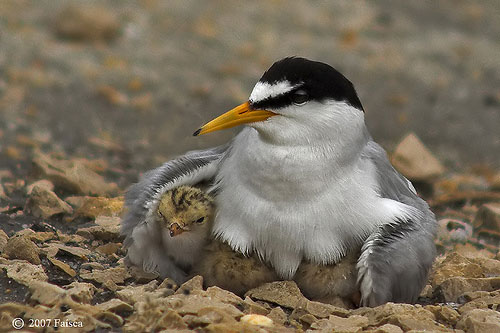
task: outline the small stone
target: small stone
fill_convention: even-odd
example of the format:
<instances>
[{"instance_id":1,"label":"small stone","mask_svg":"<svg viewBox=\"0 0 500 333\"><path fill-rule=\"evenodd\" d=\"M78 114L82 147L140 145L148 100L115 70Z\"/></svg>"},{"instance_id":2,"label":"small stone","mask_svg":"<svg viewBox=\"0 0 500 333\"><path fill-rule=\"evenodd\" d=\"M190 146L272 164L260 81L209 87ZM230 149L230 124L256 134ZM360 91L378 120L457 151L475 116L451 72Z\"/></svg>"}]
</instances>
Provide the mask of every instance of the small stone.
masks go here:
<instances>
[{"instance_id":1,"label":"small stone","mask_svg":"<svg viewBox=\"0 0 500 333\"><path fill-rule=\"evenodd\" d=\"M33 264L37 265L41 263L39 255L41 250L26 236L19 236L17 235L10 238L7 243L4 250L5 254L11 259L15 259L26 260Z\"/></svg>"},{"instance_id":2,"label":"small stone","mask_svg":"<svg viewBox=\"0 0 500 333\"><path fill-rule=\"evenodd\" d=\"M184 330L188 329L188 325L186 324L181 316L174 311L170 310L165 313L158 321L158 327L161 327L162 329L169 330Z\"/></svg>"},{"instance_id":3,"label":"small stone","mask_svg":"<svg viewBox=\"0 0 500 333\"><path fill-rule=\"evenodd\" d=\"M1 228L0 230L0 253L4 252L4 250L8 242L9 237L8 236Z\"/></svg>"},{"instance_id":4,"label":"small stone","mask_svg":"<svg viewBox=\"0 0 500 333\"><path fill-rule=\"evenodd\" d=\"M55 32L61 37L69 39L85 41L108 41L118 37L120 26L118 18L114 12L105 7L90 6L90 5L81 6L70 5L62 10L56 17L54 23Z\"/></svg>"},{"instance_id":5,"label":"small stone","mask_svg":"<svg viewBox=\"0 0 500 333\"><path fill-rule=\"evenodd\" d=\"M130 304L134 304L142 302L146 302L148 300L158 299L162 297L164 293L165 289L158 289L158 285L157 281L153 280L147 284L135 286L126 286L128 287L117 291L118 297L125 302Z\"/></svg>"},{"instance_id":6,"label":"small stone","mask_svg":"<svg viewBox=\"0 0 500 333\"><path fill-rule=\"evenodd\" d=\"M414 133L410 133L399 143L391 157L391 161L395 168L404 175L404 176L413 181L429 181L443 174L445 169L436 157L428 150Z\"/></svg>"},{"instance_id":7,"label":"small stone","mask_svg":"<svg viewBox=\"0 0 500 333\"><path fill-rule=\"evenodd\" d=\"M50 258L51 257L48 258L51 263L59 269L68 275L72 277L75 277L77 273L76 272L76 271L72 269L69 265L55 258Z\"/></svg>"},{"instance_id":8,"label":"small stone","mask_svg":"<svg viewBox=\"0 0 500 333\"><path fill-rule=\"evenodd\" d=\"M54 304L58 303L65 294L65 290L55 285L51 284L47 282L39 281L33 281L29 286L30 290L32 294L30 299L38 302L38 303L49 306L56 305Z\"/></svg>"},{"instance_id":9,"label":"small stone","mask_svg":"<svg viewBox=\"0 0 500 333\"><path fill-rule=\"evenodd\" d=\"M79 303L85 303L90 304L92 300L97 289L94 285L90 283L80 282L73 282L65 287L68 295L75 301Z\"/></svg>"},{"instance_id":10,"label":"small stone","mask_svg":"<svg viewBox=\"0 0 500 333\"><path fill-rule=\"evenodd\" d=\"M117 241L121 239L120 230L120 223L121 219L118 217L114 217L98 216L95 222L98 225L86 228L81 228L77 230L77 234L88 239L96 239L104 241Z\"/></svg>"},{"instance_id":11,"label":"small stone","mask_svg":"<svg viewBox=\"0 0 500 333\"><path fill-rule=\"evenodd\" d=\"M34 187L39 187L49 191L53 191L54 189L54 184L48 180L44 179L43 179L36 181L26 187L26 192L29 196L30 195Z\"/></svg>"},{"instance_id":12,"label":"small stone","mask_svg":"<svg viewBox=\"0 0 500 333\"><path fill-rule=\"evenodd\" d=\"M447 306L437 305L429 305L424 307L427 310L434 314L437 320L445 325L454 327L457 323L458 319L460 318L460 314L455 310Z\"/></svg>"},{"instance_id":13,"label":"small stone","mask_svg":"<svg viewBox=\"0 0 500 333\"><path fill-rule=\"evenodd\" d=\"M23 285L29 286L32 281L48 281L48 277L43 268L42 265L35 265L28 263L24 261L11 260L6 264L0 264L0 268L6 269L8 277Z\"/></svg>"},{"instance_id":14,"label":"small stone","mask_svg":"<svg viewBox=\"0 0 500 333\"><path fill-rule=\"evenodd\" d=\"M500 203L489 203L487 204L483 204L478 211L473 222L474 230L476 233L483 229L494 231L500 233Z\"/></svg>"},{"instance_id":15,"label":"small stone","mask_svg":"<svg viewBox=\"0 0 500 333\"><path fill-rule=\"evenodd\" d=\"M277 304L284 307L293 309L307 302L307 299L303 296L295 282L291 281L278 281L276 282L271 282L250 290L244 295L256 299Z\"/></svg>"},{"instance_id":16,"label":"small stone","mask_svg":"<svg viewBox=\"0 0 500 333\"><path fill-rule=\"evenodd\" d=\"M240 322L252 325L256 325L266 327L272 327L274 323L272 319L268 317L262 315L254 314L247 314L249 315L245 315L240 318Z\"/></svg>"},{"instance_id":17,"label":"small stone","mask_svg":"<svg viewBox=\"0 0 500 333\"><path fill-rule=\"evenodd\" d=\"M87 217L93 219L95 219L100 216L105 217L117 217L122 213L123 209L123 205L124 201L122 197L113 198L99 197L85 197L82 205L77 210L75 213L76 216Z\"/></svg>"},{"instance_id":18,"label":"small stone","mask_svg":"<svg viewBox=\"0 0 500 333\"><path fill-rule=\"evenodd\" d=\"M87 261L91 253L91 251L80 247L75 247L58 244L57 243L58 252L60 252L72 255L82 260Z\"/></svg>"},{"instance_id":19,"label":"small stone","mask_svg":"<svg viewBox=\"0 0 500 333\"><path fill-rule=\"evenodd\" d=\"M132 277L137 283L142 284L147 283L158 278L159 274L155 272L146 272L139 268L135 266L132 266L127 268L129 272L129 273ZM158 287L162 287L163 283Z\"/></svg>"},{"instance_id":20,"label":"small stone","mask_svg":"<svg viewBox=\"0 0 500 333\"><path fill-rule=\"evenodd\" d=\"M272 321L278 325L285 325L285 324L288 319L288 317L286 313L279 307L274 307L267 315L267 317L271 319Z\"/></svg>"},{"instance_id":21,"label":"small stone","mask_svg":"<svg viewBox=\"0 0 500 333\"><path fill-rule=\"evenodd\" d=\"M126 303L119 299L115 298L103 303L95 305L102 311L118 312L133 311L134 307L127 303Z\"/></svg>"},{"instance_id":22,"label":"small stone","mask_svg":"<svg viewBox=\"0 0 500 333\"><path fill-rule=\"evenodd\" d=\"M203 277L198 275L187 281L179 287L175 294L184 294L199 290L203 290Z\"/></svg>"},{"instance_id":23,"label":"small stone","mask_svg":"<svg viewBox=\"0 0 500 333\"><path fill-rule=\"evenodd\" d=\"M464 242L472 236L472 226L466 223L456 219L445 218L438 220L438 232L437 236L441 241Z\"/></svg>"},{"instance_id":24,"label":"small stone","mask_svg":"<svg viewBox=\"0 0 500 333\"><path fill-rule=\"evenodd\" d=\"M92 170L81 160L68 160L60 159L43 154L40 152L36 152L33 161L35 174L36 172L42 177L51 181L55 186L70 193L88 195L106 195L116 193L118 189L117 185L113 183L107 183L104 178Z\"/></svg>"},{"instance_id":25,"label":"small stone","mask_svg":"<svg viewBox=\"0 0 500 333\"><path fill-rule=\"evenodd\" d=\"M399 327L395 325L391 324L385 324L373 330L368 331L371 333L403 333L403 330Z\"/></svg>"},{"instance_id":26,"label":"small stone","mask_svg":"<svg viewBox=\"0 0 500 333\"><path fill-rule=\"evenodd\" d=\"M305 306L304 310L318 318L327 318L332 315L343 317L348 317L350 311L346 309L323 303L311 301L308 301Z\"/></svg>"},{"instance_id":27,"label":"small stone","mask_svg":"<svg viewBox=\"0 0 500 333\"><path fill-rule=\"evenodd\" d=\"M365 317L357 315L353 315L347 318L338 317L338 316L331 315L328 319L322 319L315 322L311 324L311 329L316 329L325 331L327 330L337 332L335 331L350 332L357 332L368 325L369 320Z\"/></svg>"},{"instance_id":28,"label":"small stone","mask_svg":"<svg viewBox=\"0 0 500 333\"><path fill-rule=\"evenodd\" d=\"M52 191L48 189L41 185L35 185L31 190L28 198L25 205L24 210L25 214L32 214L33 216L40 217L45 219L55 215L62 214L70 214L74 211L71 206L62 200Z\"/></svg>"},{"instance_id":29,"label":"small stone","mask_svg":"<svg viewBox=\"0 0 500 333\"><path fill-rule=\"evenodd\" d=\"M122 244L120 243L108 243L97 247L95 250L100 253L105 255L109 255L116 254L116 253L122 246Z\"/></svg>"},{"instance_id":30,"label":"small stone","mask_svg":"<svg viewBox=\"0 0 500 333\"><path fill-rule=\"evenodd\" d=\"M473 278L453 277L446 280L440 284L439 289L442 296L446 302L457 302L459 297L460 296L467 292L478 291L492 291L500 289L500 277L482 278Z\"/></svg>"},{"instance_id":31,"label":"small stone","mask_svg":"<svg viewBox=\"0 0 500 333\"><path fill-rule=\"evenodd\" d=\"M112 268L101 270L97 270L87 273L80 273L80 277L85 280L89 280L94 281L101 284L105 284L111 282L115 284L123 284L127 278L131 277L126 268L120 267Z\"/></svg>"},{"instance_id":32,"label":"small stone","mask_svg":"<svg viewBox=\"0 0 500 333\"><path fill-rule=\"evenodd\" d=\"M435 287L441 284L446 280L452 277L458 277L479 278L484 277L483 272L480 266L470 260L459 254L455 252L451 252L440 262L436 264L435 268L430 280L433 287Z\"/></svg>"},{"instance_id":33,"label":"small stone","mask_svg":"<svg viewBox=\"0 0 500 333\"><path fill-rule=\"evenodd\" d=\"M456 328L461 329L467 332L477 333L490 332L500 332L500 313L497 311L489 309L475 309L466 313L457 324Z\"/></svg>"}]
</instances>

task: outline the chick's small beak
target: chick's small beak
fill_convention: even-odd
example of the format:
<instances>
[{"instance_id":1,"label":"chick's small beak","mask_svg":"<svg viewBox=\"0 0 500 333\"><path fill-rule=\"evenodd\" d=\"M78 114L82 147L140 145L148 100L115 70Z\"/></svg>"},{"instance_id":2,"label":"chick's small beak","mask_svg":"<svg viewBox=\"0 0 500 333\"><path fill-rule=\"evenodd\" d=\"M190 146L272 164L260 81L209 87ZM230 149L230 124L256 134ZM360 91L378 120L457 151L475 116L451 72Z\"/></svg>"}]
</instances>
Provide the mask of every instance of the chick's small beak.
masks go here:
<instances>
[{"instance_id":1,"label":"chick's small beak","mask_svg":"<svg viewBox=\"0 0 500 333\"><path fill-rule=\"evenodd\" d=\"M193 135L196 136L219 130L230 128L242 124L256 122L265 120L278 114L265 110L252 110L249 101L242 104L223 114L204 125L196 131Z\"/></svg>"},{"instance_id":2,"label":"chick's small beak","mask_svg":"<svg viewBox=\"0 0 500 333\"><path fill-rule=\"evenodd\" d=\"M171 237L172 237L176 236L180 234L184 231L178 223L174 223L169 226L170 233L169 233Z\"/></svg>"}]
</instances>

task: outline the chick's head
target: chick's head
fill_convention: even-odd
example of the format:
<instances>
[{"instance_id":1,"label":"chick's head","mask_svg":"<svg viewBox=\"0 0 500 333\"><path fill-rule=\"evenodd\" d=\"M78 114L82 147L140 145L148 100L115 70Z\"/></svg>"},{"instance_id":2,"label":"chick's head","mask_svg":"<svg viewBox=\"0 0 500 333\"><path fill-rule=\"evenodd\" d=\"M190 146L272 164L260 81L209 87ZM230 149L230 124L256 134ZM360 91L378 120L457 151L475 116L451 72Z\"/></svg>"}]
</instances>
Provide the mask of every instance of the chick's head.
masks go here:
<instances>
[{"instance_id":1,"label":"chick's head","mask_svg":"<svg viewBox=\"0 0 500 333\"><path fill-rule=\"evenodd\" d=\"M211 222L214 208L213 199L208 195L199 189L191 186L181 186L168 191L161 197L158 209L158 215L161 225L170 230L169 233L172 238L186 232L192 232L206 229Z\"/></svg>"}]
</instances>

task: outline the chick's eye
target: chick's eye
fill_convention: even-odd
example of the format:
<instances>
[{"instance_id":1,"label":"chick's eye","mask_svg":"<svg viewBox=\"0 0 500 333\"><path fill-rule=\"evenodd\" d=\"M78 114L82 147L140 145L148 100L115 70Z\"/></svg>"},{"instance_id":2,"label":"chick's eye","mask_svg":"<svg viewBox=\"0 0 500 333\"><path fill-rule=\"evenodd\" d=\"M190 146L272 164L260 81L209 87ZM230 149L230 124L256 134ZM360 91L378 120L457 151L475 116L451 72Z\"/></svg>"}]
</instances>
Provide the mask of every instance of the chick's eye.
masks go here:
<instances>
[{"instance_id":1,"label":"chick's eye","mask_svg":"<svg viewBox=\"0 0 500 333\"><path fill-rule=\"evenodd\" d=\"M302 105L306 103L309 99L309 95L305 90L299 89L292 94L291 97L292 102L296 105Z\"/></svg>"},{"instance_id":2,"label":"chick's eye","mask_svg":"<svg viewBox=\"0 0 500 333\"><path fill-rule=\"evenodd\" d=\"M196 223L202 223L203 222L205 218L203 217L202 217L198 219L197 218Z\"/></svg>"}]
</instances>

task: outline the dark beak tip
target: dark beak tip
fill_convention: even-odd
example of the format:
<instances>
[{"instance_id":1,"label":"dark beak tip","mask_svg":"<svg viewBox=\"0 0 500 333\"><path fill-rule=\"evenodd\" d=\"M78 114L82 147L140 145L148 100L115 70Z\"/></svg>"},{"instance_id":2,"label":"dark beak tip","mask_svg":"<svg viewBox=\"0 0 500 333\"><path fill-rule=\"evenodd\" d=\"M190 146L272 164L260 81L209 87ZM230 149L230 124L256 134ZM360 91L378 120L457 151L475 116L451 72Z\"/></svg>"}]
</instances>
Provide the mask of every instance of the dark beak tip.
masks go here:
<instances>
[{"instance_id":1,"label":"dark beak tip","mask_svg":"<svg viewBox=\"0 0 500 333\"><path fill-rule=\"evenodd\" d=\"M200 128L194 132L193 135L194 136L198 136L201 131L201 128Z\"/></svg>"}]
</instances>

